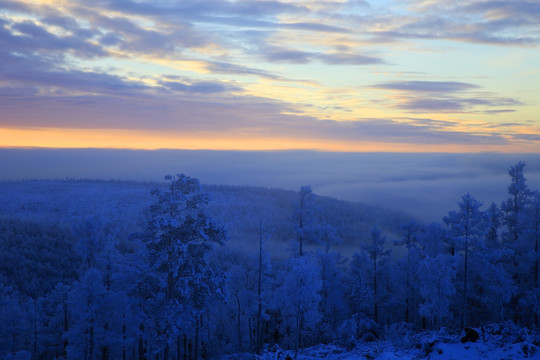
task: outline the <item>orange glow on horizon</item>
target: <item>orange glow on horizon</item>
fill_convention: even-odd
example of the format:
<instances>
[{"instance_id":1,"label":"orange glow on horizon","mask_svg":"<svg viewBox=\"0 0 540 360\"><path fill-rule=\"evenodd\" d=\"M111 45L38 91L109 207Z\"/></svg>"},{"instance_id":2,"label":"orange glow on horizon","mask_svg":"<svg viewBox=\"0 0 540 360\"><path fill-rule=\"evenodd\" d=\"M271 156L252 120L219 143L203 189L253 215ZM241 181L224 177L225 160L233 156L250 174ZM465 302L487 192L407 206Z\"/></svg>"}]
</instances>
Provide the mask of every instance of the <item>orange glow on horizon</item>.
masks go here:
<instances>
[{"instance_id":1,"label":"orange glow on horizon","mask_svg":"<svg viewBox=\"0 0 540 360\"><path fill-rule=\"evenodd\" d=\"M256 137L209 133L200 133L187 135L182 133L151 132L138 130L84 129L59 129L54 128L36 129L24 129L0 128L0 148L96 148L152 150L165 149L254 151L291 150L309 150L335 152L465 152L498 152L517 153L536 152L540 150L534 146L525 143L503 146L487 145L420 144L340 141L323 139Z\"/></svg>"}]
</instances>

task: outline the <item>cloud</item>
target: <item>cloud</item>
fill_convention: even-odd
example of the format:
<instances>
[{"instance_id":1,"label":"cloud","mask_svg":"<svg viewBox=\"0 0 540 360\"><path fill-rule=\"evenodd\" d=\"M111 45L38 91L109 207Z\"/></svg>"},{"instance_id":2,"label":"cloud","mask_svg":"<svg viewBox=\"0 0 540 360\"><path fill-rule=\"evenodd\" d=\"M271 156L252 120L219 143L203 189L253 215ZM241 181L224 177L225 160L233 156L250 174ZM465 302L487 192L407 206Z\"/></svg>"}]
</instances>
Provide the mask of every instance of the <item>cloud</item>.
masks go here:
<instances>
[{"instance_id":1,"label":"cloud","mask_svg":"<svg viewBox=\"0 0 540 360\"><path fill-rule=\"evenodd\" d=\"M327 2L189 0L156 2L145 0L78 0L46 5L22 1L3 1L0 7L6 10L0 17L0 62L1 124L15 126L139 129L147 130L219 132L225 136L240 134L350 142L377 142L407 144L454 144L507 145L512 138L509 128L485 126L485 115L508 114L524 103L515 96L526 91L498 93L482 88L464 75L449 82L444 69L418 74L419 63L401 67L398 54L406 53L403 62L410 63L418 44L431 52L432 42L419 43L417 39L440 39L472 42L504 40L511 44L534 44L538 40L539 20L534 16L538 9L532 2L518 0L510 6L497 1L452 2L448 1L415 2L398 7L372 7L363 1ZM320 73L303 68L303 64L315 64ZM419 113L430 113L428 120L413 114ZM385 39L385 44L373 43L372 38ZM438 41L435 50L448 52ZM480 124L473 129L459 122ZM450 112L456 121L443 121ZM387 59L398 59L395 65L389 66ZM373 118L364 118L365 114L380 114ZM359 66L358 71L350 71L349 66ZM520 114L512 114L514 122Z\"/></svg>"},{"instance_id":2,"label":"cloud","mask_svg":"<svg viewBox=\"0 0 540 360\"><path fill-rule=\"evenodd\" d=\"M74 49L85 40L66 42L34 22L18 22L3 26L0 38L10 49L18 46L22 54L8 53L0 54L0 75L2 79L11 81L12 85L4 90L8 96L0 100L0 105L6 115L0 123L5 126L24 126L86 128L120 128L177 131L196 131L221 132L223 136L231 136L241 131L258 136L286 136L341 141L373 141L400 143L441 144L507 144L506 138L496 134L456 131L451 123L429 119L359 119L355 121L330 121L302 115L288 115L296 109L295 105L287 102L244 94L231 98L231 93L242 92L242 88L229 82L171 77L160 79L152 86L140 79L112 74L101 71L66 68L62 51L56 57L45 49ZM472 83L412 81L383 83L372 86L384 90L423 93L452 94L477 88ZM403 104L411 109L459 110L467 104L478 105L478 101L467 99L430 102L421 99ZM240 73L281 80L279 76L254 68L222 62L204 62L205 66L217 73ZM144 41L152 41L152 34L132 22L114 18L98 17L120 35L141 33L143 37L150 36ZM350 55L334 54L333 62L354 62ZM315 53L298 54L290 53L285 57L318 57ZM169 45L159 44L164 39L158 36L153 49L162 49ZM517 104L511 99L502 99L497 104ZM68 21L63 24L75 30L81 29ZM160 88L170 90L170 95L159 94ZM41 48L33 43L42 40ZM62 109L60 114L50 109ZM13 30L17 31L22 35L14 35ZM489 104L484 99L482 105ZM91 32L84 36L93 36Z\"/></svg>"},{"instance_id":3,"label":"cloud","mask_svg":"<svg viewBox=\"0 0 540 360\"><path fill-rule=\"evenodd\" d=\"M398 99L400 101L393 105L395 108L417 112L473 112L475 108L480 106L495 107L520 106L525 104L516 99L499 97L490 93L471 92L481 88L477 85L469 83L450 81L397 81L395 82L381 83L372 85L371 88L375 89L396 91L402 94ZM502 112L510 112L514 109L507 109L503 110L492 110L497 113Z\"/></svg>"},{"instance_id":4,"label":"cloud","mask_svg":"<svg viewBox=\"0 0 540 360\"><path fill-rule=\"evenodd\" d=\"M6 54L0 54L0 62L5 65L11 65L0 68L0 74L1 78L12 81L14 83L22 84L49 89L57 89L66 91L91 92L105 93L118 95L134 91L149 89L149 87L140 82L130 81L114 75L92 71L68 70L57 68L51 60L42 58L38 56L26 56Z\"/></svg>"},{"instance_id":5,"label":"cloud","mask_svg":"<svg viewBox=\"0 0 540 360\"><path fill-rule=\"evenodd\" d=\"M91 128L116 129L138 129L150 131L185 132L193 131L219 135L223 138L240 136L247 133L252 137L289 137L303 139L323 139L327 141L356 142L360 141L409 144L505 145L508 141L505 137L495 134L477 132L457 131L454 123L427 119L359 119L355 121L337 121L323 120L307 116L286 114L289 108L295 108L292 104L248 95L231 96L237 90L235 86L218 82L195 82L164 80L159 83L174 92L170 94L148 93L153 88L145 88L142 84L132 83L104 74L90 74L75 72L68 74L57 74L53 72L28 74L36 78L31 84L47 82L62 83L66 89L86 89L87 95L64 94L60 97L54 94L24 97L0 97L0 105L5 115L0 121L0 126ZM61 116L49 109L62 109ZM92 89L104 95L94 95L90 93ZM65 78L53 80L57 75ZM174 96L179 91L183 97ZM12 88L11 93L17 95Z\"/></svg>"},{"instance_id":6,"label":"cloud","mask_svg":"<svg viewBox=\"0 0 540 360\"><path fill-rule=\"evenodd\" d=\"M500 98L496 97L480 99L476 98L464 98L450 97L441 99L431 98L418 98L410 96L406 98L399 103L395 105L396 108L418 112L474 112L476 107L481 106L497 107L504 106L517 106L524 104L516 99ZM509 109L502 112L512 112L513 110ZM501 112L501 110L493 110L497 113Z\"/></svg>"},{"instance_id":7,"label":"cloud","mask_svg":"<svg viewBox=\"0 0 540 360\"><path fill-rule=\"evenodd\" d=\"M445 129L451 128L457 126L459 126L459 122L457 121L442 120L438 120L427 118L403 118L399 119L396 119L401 121L402 120L407 121L413 124L425 126L428 126L432 128Z\"/></svg>"},{"instance_id":8,"label":"cloud","mask_svg":"<svg viewBox=\"0 0 540 360\"><path fill-rule=\"evenodd\" d=\"M383 142L402 143L431 144L458 144L463 145L486 144L507 144L507 139L497 134L481 133L474 133L462 131L458 131L454 129L453 123L429 120L420 121L416 119L410 121L387 119L365 119L361 120L348 122L324 122L322 133L344 139L355 140L370 140Z\"/></svg>"},{"instance_id":9,"label":"cloud","mask_svg":"<svg viewBox=\"0 0 540 360\"><path fill-rule=\"evenodd\" d=\"M296 5L292 3L268 0L262 1L250 1L246 0L240 1L204 0L188 0L173 4L164 5L152 2L136 2L127 0L103 1L85 1L79 2L89 8L96 8L107 9L127 14L140 15L163 18L168 20L171 25L177 22L187 23L200 22L218 24L238 27L283 28L321 32L332 32L345 33L350 31L345 28L320 22L308 22L302 21L282 22L277 19L280 14L295 15L306 14L310 12L309 7Z\"/></svg>"},{"instance_id":10,"label":"cloud","mask_svg":"<svg viewBox=\"0 0 540 360\"><path fill-rule=\"evenodd\" d=\"M382 59L370 56L351 53L319 53L295 50L273 46L271 47L267 47L262 50L266 60L273 62L282 62L294 64L306 64L317 60L326 64L333 65L366 65L381 64L385 62Z\"/></svg>"},{"instance_id":11,"label":"cloud","mask_svg":"<svg viewBox=\"0 0 540 360\"><path fill-rule=\"evenodd\" d=\"M487 114L498 115L496 114L511 113L516 112L516 110L514 109L498 109L496 110L487 110L483 111L483 113Z\"/></svg>"},{"instance_id":12,"label":"cloud","mask_svg":"<svg viewBox=\"0 0 540 360\"><path fill-rule=\"evenodd\" d=\"M261 1L254 1L244 0L240 1L204 0L187 0L173 4L164 5L152 2L137 2L126 0L116 1L81 1L85 6L94 7L99 6L103 8L130 14L150 16L171 17L186 23L197 22L204 22L234 26L251 26L263 28L284 28L323 32L337 32L342 33L350 31L342 27L316 22L295 21L291 22L281 22L276 17L281 14L294 15L308 14L310 11L309 7L296 5L294 3L269 0Z\"/></svg>"},{"instance_id":13,"label":"cloud","mask_svg":"<svg viewBox=\"0 0 540 360\"><path fill-rule=\"evenodd\" d=\"M31 11L31 7L26 4L19 1L5 0L0 3L0 8L2 9L24 13L30 13Z\"/></svg>"},{"instance_id":14,"label":"cloud","mask_svg":"<svg viewBox=\"0 0 540 360\"><path fill-rule=\"evenodd\" d=\"M220 82L212 82L208 81L202 82L185 83L176 81L160 81L159 84L170 90L182 92L187 92L205 94L211 94L225 92L235 92L242 91L242 87L234 86Z\"/></svg>"},{"instance_id":15,"label":"cloud","mask_svg":"<svg viewBox=\"0 0 540 360\"><path fill-rule=\"evenodd\" d=\"M88 32L80 32L76 35L71 35L59 36L51 33L41 26L32 21L26 20L19 22L5 22L0 29L0 43L2 47L10 52L15 52L24 54L40 52L45 56L56 54L63 57L65 53L71 53L77 57L86 58L90 58L106 56L108 53L104 48L90 41L92 38L92 34Z\"/></svg>"},{"instance_id":16,"label":"cloud","mask_svg":"<svg viewBox=\"0 0 540 360\"><path fill-rule=\"evenodd\" d=\"M479 88L479 86L469 83L449 81L441 82L443 81L397 81L395 82L383 83L372 85L373 88L404 91L408 92L447 93L457 92Z\"/></svg>"},{"instance_id":17,"label":"cloud","mask_svg":"<svg viewBox=\"0 0 540 360\"><path fill-rule=\"evenodd\" d=\"M151 53L164 55L172 57L176 52L180 53L185 48L200 47L211 43L210 37L193 28L190 24L184 23L177 23L162 27L153 28L144 28L133 21L125 17L112 17L85 10L80 12L103 30L106 35L111 35L116 36L115 47L130 53L137 53L146 54Z\"/></svg>"},{"instance_id":18,"label":"cloud","mask_svg":"<svg viewBox=\"0 0 540 360\"><path fill-rule=\"evenodd\" d=\"M314 55L313 53L295 50L288 50L276 48L272 48L267 50L265 54L266 60L271 61L284 62L296 64L304 64L312 61Z\"/></svg>"},{"instance_id":19,"label":"cloud","mask_svg":"<svg viewBox=\"0 0 540 360\"><path fill-rule=\"evenodd\" d=\"M342 27L328 25L320 23L310 22L294 22L292 23L281 23L277 26L301 30L305 30L321 32L338 33L348 33L352 31Z\"/></svg>"},{"instance_id":20,"label":"cloud","mask_svg":"<svg viewBox=\"0 0 540 360\"><path fill-rule=\"evenodd\" d=\"M540 7L537 1L521 1L519 0L510 2L500 1L488 1L482 0L461 4L455 7L452 12L457 15L460 14L471 18L471 15L475 16L474 20L467 24L457 28L453 35L458 39L462 40L481 43L526 46L539 44L540 40L538 33L540 26L539 15L540 17Z\"/></svg>"},{"instance_id":21,"label":"cloud","mask_svg":"<svg viewBox=\"0 0 540 360\"><path fill-rule=\"evenodd\" d=\"M536 134L514 134L511 136L515 139L521 140L536 141L540 141L540 135Z\"/></svg>"},{"instance_id":22,"label":"cloud","mask_svg":"<svg viewBox=\"0 0 540 360\"><path fill-rule=\"evenodd\" d=\"M536 1L526 1L517 0L509 2L499 0L491 1L487 1L476 1L463 6L462 11L479 13L483 15L487 18L494 18L498 19L503 18L528 18L537 23L539 22L538 17L535 16L540 13L540 4Z\"/></svg>"},{"instance_id":23,"label":"cloud","mask_svg":"<svg viewBox=\"0 0 540 360\"><path fill-rule=\"evenodd\" d=\"M259 77L271 79L276 80L280 79L280 76L271 73L265 70L249 67L242 65L235 64L223 62L217 62L212 61L208 62L203 62L206 69L212 72L223 74L251 75L259 76Z\"/></svg>"},{"instance_id":24,"label":"cloud","mask_svg":"<svg viewBox=\"0 0 540 360\"><path fill-rule=\"evenodd\" d=\"M433 1L411 2L405 11L391 13L373 18L373 25L367 31L375 37L386 42L398 40L409 40L422 39L445 40L481 44L512 46L534 46L540 43L539 29L540 25L539 17L540 13L538 1L497 1L476 0L461 2L441 0Z\"/></svg>"},{"instance_id":25,"label":"cloud","mask_svg":"<svg viewBox=\"0 0 540 360\"><path fill-rule=\"evenodd\" d=\"M382 64L385 62L380 58L365 55L350 53L333 53L329 54L322 54L318 55L318 58L327 64L336 65L365 65Z\"/></svg>"},{"instance_id":26,"label":"cloud","mask_svg":"<svg viewBox=\"0 0 540 360\"><path fill-rule=\"evenodd\" d=\"M61 13L55 13L53 14L49 14L42 17L41 21L45 24L51 25L58 26L64 29L72 31L78 31L82 30L77 22L74 18L60 14ZM88 30L89 29L83 29Z\"/></svg>"},{"instance_id":27,"label":"cloud","mask_svg":"<svg viewBox=\"0 0 540 360\"><path fill-rule=\"evenodd\" d=\"M167 4L155 2L139 2L127 0L84 0L79 3L89 6L97 6L111 10L140 15L166 15L170 14L188 17L199 16L205 14L216 14L227 16L259 17L272 16L283 13L294 13L306 11L306 8L288 3L270 0L260 1L255 1L242 0L233 2L217 0L185 0L181 2Z\"/></svg>"},{"instance_id":28,"label":"cloud","mask_svg":"<svg viewBox=\"0 0 540 360\"><path fill-rule=\"evenodd\" d=\"M483 124L483 127L488 128L494 128L503 129L508 128L523 127L527 127L527 125L525 124L513 122L504 122L502 123L491 123Z\"/></svg>"},{"instance_id":29,"label":"cloud","mask_svg":"<svg viewBox=\"0 0 540 360\"><path fill-rule=\"evenodd\" d=\"M396 107L401 109L418 111L423 112L460 112L465 110L467 102L466 100L434 99L408 99L402 103L398 104Z\"/></svg>"},{"instance_id":30,"label":"cloud","mask_svg":"<svg viewBox=\"0 0 540 360\"><path fill-rule=\"evenodd\" d=\"M250 75L266 79L284 82L288 82L312 86L318 86L320 85L317 81L302 79L288 78L278 74L262 69L255 68L237 64L224 62L204 61L200 61L203 67L210 72L218 74L241 75Z\"/></svg>"}]
</instances>

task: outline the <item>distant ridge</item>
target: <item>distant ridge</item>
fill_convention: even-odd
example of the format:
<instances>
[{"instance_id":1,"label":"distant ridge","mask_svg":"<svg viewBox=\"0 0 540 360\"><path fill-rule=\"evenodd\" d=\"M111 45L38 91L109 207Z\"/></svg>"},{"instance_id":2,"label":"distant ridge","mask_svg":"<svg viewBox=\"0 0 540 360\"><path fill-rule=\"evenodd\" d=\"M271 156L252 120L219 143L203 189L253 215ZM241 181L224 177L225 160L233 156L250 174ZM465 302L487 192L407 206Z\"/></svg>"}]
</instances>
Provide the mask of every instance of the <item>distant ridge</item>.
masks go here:
<instances>
[{"instance_id":1,"label":"distant ridge","mask_svg":"<svg viewBox=\"0 0 540 360\"><path fill-rule=\"evenodd\" d=\"M87 180L65 179L63 180L33 180L0 182L0 217L15 217L38 222L51 223L69 227L77 223L92 221L121 228L124 237L144 229L147 210L153 200L150 194L151 189L157 187L166 187L167 183L114 180ZM202 185L209 198L208 210L215 220L226 228L230 236L230 247L247 251L254 250L258 244L259 224L262 223L266 240L272 242L273 255L281 255L289 249L291 241L295 238L294 225L291 219L297 202L297 195L295 191L261 187L221 185ZM372 206L340 200L324 196L316 196L314 204L324 215L324 219L316 219L336 228L343 239L342 246L352 251L361 243L368 239L370 230L375 224L390 238L399 237L400 225L413 218L405 214ZM315 245L309 247L315 249Z\"/></svg>"}]
</instances>

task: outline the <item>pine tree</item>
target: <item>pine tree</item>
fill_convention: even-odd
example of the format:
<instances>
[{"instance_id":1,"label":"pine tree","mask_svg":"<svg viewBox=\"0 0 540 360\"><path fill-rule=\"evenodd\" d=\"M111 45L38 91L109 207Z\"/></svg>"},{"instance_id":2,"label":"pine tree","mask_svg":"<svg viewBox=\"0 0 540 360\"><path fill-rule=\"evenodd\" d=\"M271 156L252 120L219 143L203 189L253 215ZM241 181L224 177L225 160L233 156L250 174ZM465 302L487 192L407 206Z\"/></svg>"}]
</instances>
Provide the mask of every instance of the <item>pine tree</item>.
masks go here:
<instances>
[{"instance_id":1,"label":"pine tree","mask_svg":"<svg viewBox=\"0 0 540 360\"><path fill-rule=\"evenodd\" d=\"M15 291L10 287L4 285L0 276L0 355L3 359L11 356L31 354L31 336L33 328L29 303L29 299Z\"/></svg>"},{"instance_id":2,"label":"pine tree","mask_svg":"<svg viewBox=\"0 0 540 360\"><path fill-rule=\"evenodd\" d=\"M321 299L320 294L322 285L317 265L313 258L309 256L291 258L288 265L289 269L284 276L279 298L282 303L281 307L286 320L289 324L290 328L294 329L294 337L292 343L296 350L306 345L309 335L313 335L320 320L320 313L319 308Z\"/></svg>"},{"instance_id":3,"label":"pine tree","mask_svg":"<svg viewBox=\"0 0 540 360\"><path fill-rule=\"evenodd\" d=\"M539 274L540 250L540 194L536 192L531 192L530 200L528 210L527 222L529 226L528 230L526 234L527 241L524 245L522 261L524 264L520 266L522 274L528 274L532 273L532 277L528 277L529 281L523 281L524 293L520 300L524 309L533 316L528 316L529 319L533 320L532 323L528 322L527 325L539 326L540 300Z\"/></svg>"},{"instance_id":4,"label":"pine tree","mask_svg":"<svg viewBox=\"0 0 540 360\"><path fill-rule=\"evenodd\" d=\"M506 262L507 266L507 270L511 275L517 287L513 300L514 320L520 322L529 323L530 318L534 320L536 314L529 313L535 309L536 296L532 296L530 289L535 285L529 280L534 278L534 274L531 278L532 267L535 260L530 258L534 250L534 241L531 247L530 238L533 222L531 218L531 212L534 213L533 198L533 194L527 185L524 173L525 163L520 162L515 166L510 167L508 174L511 180L508 190L509 198L500 205L503 212L503 222L505 229L502 234L502 241L503 247L507 252Z\"/></svg>"},{"instance_id":5,"label":"pine tree","mask_svg":"<svg viewBox=\"0 0 540 360\"><path fill-rule=\"evenodd\" d=\"M461 202L458 203L459 211L451 211L443 220L451 229L454 240L464 259L463 264L463 310L462 327L467 327L470 315L469 300L469 258L471 250L478 246L479 241L483 238L484 232L483 222L484 218L480 208L483 204L468 193L461 197Z\"/></svg>"},{"instance_id":6,"label":"pine tree","mask_svg":"<svg viewBox=\"0 0 540 360\"><path fill-rule=\"evenodd\" d=\"M349 265L349 275L348 273L350 287L349 294L350 307L353 314L359 319L361 313L364 318L372 306L370 302L373 298L372 285L369 276L369 258L365 252L361 252L354 254Z\"/></svg>"},{"instance_id":7,"label":"pine tree","mask_svg":"<svg viewBox=\"0 0 540 360\"><path fill-rule=\"evenodd\" d=\"M310 211L310 202L313 198L313 194L311 186L306 185L301 187L298 196L299 200L298 205L295 211L293 218L296 224L296 234L298 245L299 252L299 256L304 256L304 245L306 241L309 228L308 219L308 215Z\"/></svg>"},{"instance_id":8,"label":"pine tree","mask_svg":"<svg viewBox=\"0 0 540 360\"><path fill-rule=\"evenodd\" d=\"M402 239L393 242L397 246L403 246L407 249L406 272L406 298L405 303L406 307L405 314L405 321L410 323L410 315L411 313L410 306L413 296L413 289L411 285L415 273L414 269L415 259L413 258L418 241L418 234L420 230L420 225L413 221L401 225L402 233Z\"/></svg>"},{"instance_id":9,"label":"pine tree","mask_svg":"<svg viewBox=\"0 0 540 360\"><path fill-rule=\"evenodd\" d=\"M510 196L507 200L502 203L501 208L504 214L503 222L507 230L503 239L508 244L512 244L517 245L522 236L525 231L526 226L526 209L530 200L531 192L526 183L526 179L524 175L525 162L520 162L515 166L510 167L508 173L511 179L511 183L508 188L508 193Z\"/></svg>"},{"instance_id":10,"label":"pine tree","mask_svg":"<svg viewBox=\"0 0 540 360\"><path fill-rule=\"evenodd\" d=\"M501 245L499 239L499 230L502 224L503 213L493 201L485 213L486 229L486 247L493 249L500 248Z\"/></svg>"},{"instance_id":11,"label":"pine tree","mask_svg":"<svg viewBox=\"0 0 540 360\"><path fill-rule=\"evenodd\" d=\"M156 189L152 191L157 201L150 207L151 217L144 237L146 242L153 274L160 289L162 297L157 296L155 300L160 299L162 312L155 321L158 338L162 342L164 360L167 360L171 343L183 332L187 331L188 327L194 328L194 351L196 359L199 353L199 337L202 315L209 297L221 293L224 279L223 275L207 262L207 254L212 250L212 244L224 244L227 237L224 229L216 225L206 211L207 197L203 194L199 181L183 174L165 177L170 183L167 191L163 192Z\"/></svg>"},{"instance_id":12,"label":"pine tree","mask_svg":"<svg viewBox=\"0 0 540 360\"><path fill-rule=\"evenodd\" d=\"M419 308L419 313L430 321L434 328L438 328L444 325L451 316L450 309L452 298L456 291L454 284L454 280L456 275L455 258L448 254L441 253L434 256L427 256L421 260L418 266L418 275L419 292L423 300Z\"/></svg>"},{"instance_id":13,"label":"pine tree","mask_svg":"<svg viewBox=\"0 0 540 360\"><path fill-rule=\"evenodd\" d=\"M341 243L343 239L337 234L337 229L329 225L322 225L317 227L314 233L315 240L321 245L321 249L317 250L315 255L319 264L322 284L321 295L321 308L320 308L322 319L321 325L323 326L320 331L321 335L325 335L325 340L331 340L336 333L339 318L342 317L345 303L344 300L345 289L343 285L344 281L344 275L342 269L347 260L341 254L331 250L334 246Z\"/></svg>"},{"instance_id":14,"label":"pine tree","mask_svg":"<svg viewBox=\"0 0 540 360\"><path fill-rule=\"evenodd\" d=\"M381 268L381 261L390 254L391 250L385 250L385 245L386 237L382 235L381 230L379 230L377 226L374 226L371 231L371 242L361 247L365 250L372 264L371 274L372 276L373 306L373 312L374 320L377 324L379 321L379 310L381 299L381 295L379 291L379 283L381 280L382 273Z\"/></svg>"}]
</instances>

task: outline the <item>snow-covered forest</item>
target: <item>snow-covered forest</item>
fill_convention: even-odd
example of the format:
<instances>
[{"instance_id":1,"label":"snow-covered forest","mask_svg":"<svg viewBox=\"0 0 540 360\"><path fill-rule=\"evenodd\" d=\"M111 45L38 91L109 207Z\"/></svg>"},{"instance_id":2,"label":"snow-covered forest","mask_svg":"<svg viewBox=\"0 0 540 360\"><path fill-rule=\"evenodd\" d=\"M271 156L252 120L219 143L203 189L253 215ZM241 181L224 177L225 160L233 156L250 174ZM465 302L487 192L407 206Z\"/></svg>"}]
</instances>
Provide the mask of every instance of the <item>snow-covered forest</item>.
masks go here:
<instances>
[{"instance_id":1,"label":"snow-covered forest","mask_svg":"<svg viewBox=\"0 0 540 360\"><path fill-rule=\"evenodd\" d=\"M464 335L475 336L492 347L468 348L482 354L506 347L523 357L538 356L540 297L539 281L540 193L528 187L523 161L508 169L507 201L483 204L473 194L465 193L439 222L425 224L405 214L320 196L307 184L296 192L263 188L201 185L198 180L183 174L166 176L163 184L119 181L64 180L0 182L0 359L147 359L284 358L288 355L306 358L328 358L349 352L349 358L374 358L390 348L412 358L438 358ZM463 329L477 329L471 335Z\"/></svg>"}]
</instances>

